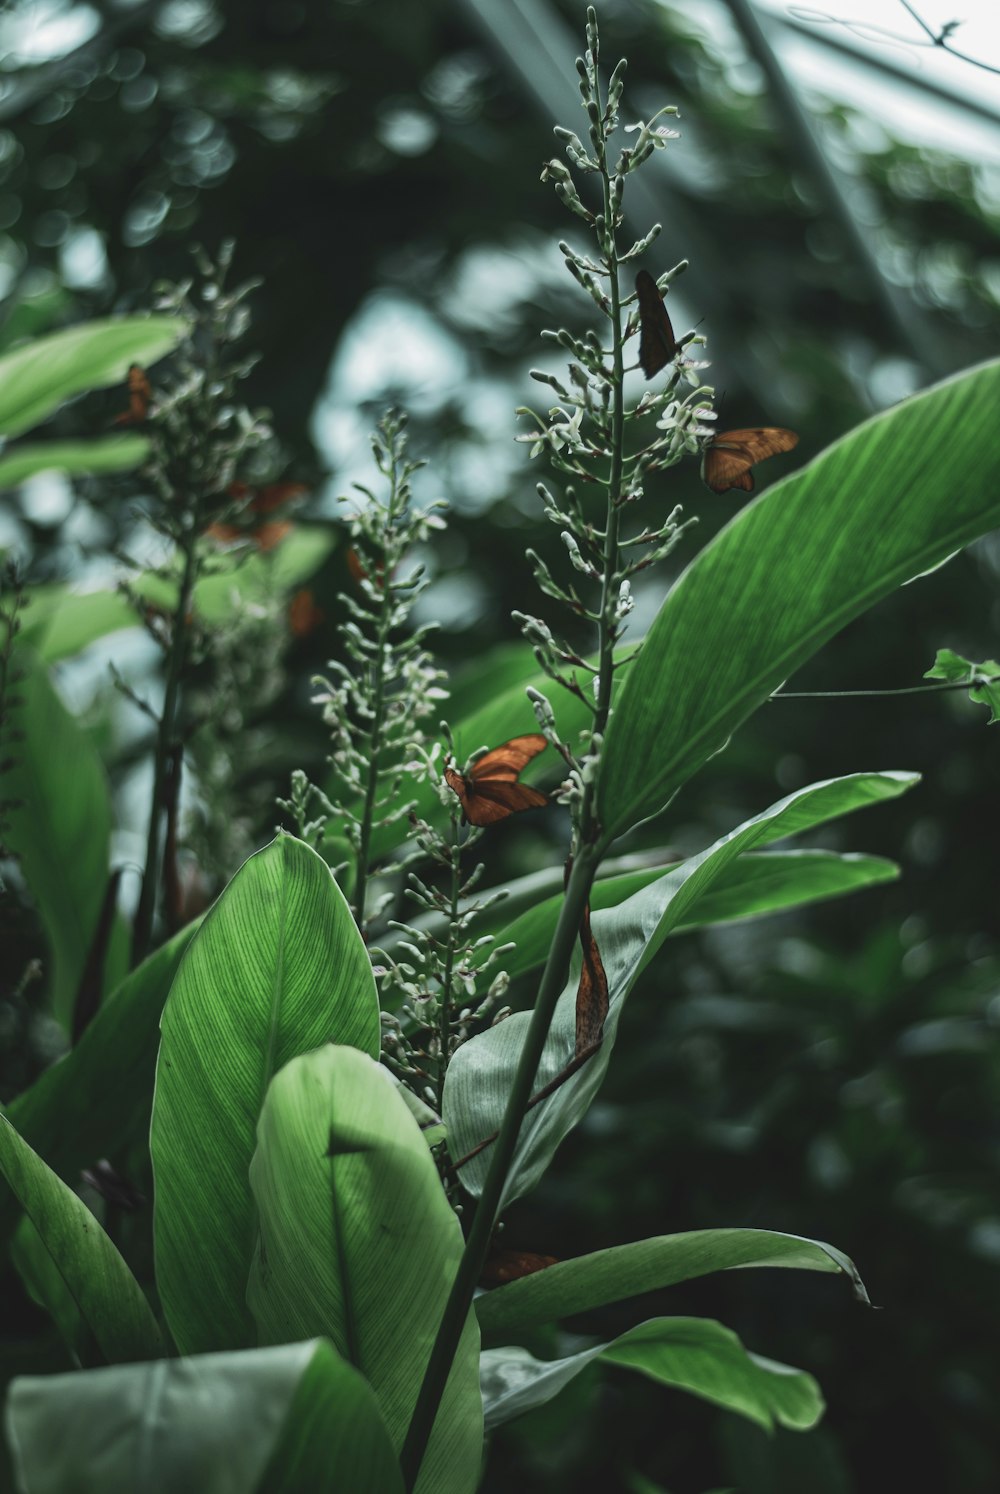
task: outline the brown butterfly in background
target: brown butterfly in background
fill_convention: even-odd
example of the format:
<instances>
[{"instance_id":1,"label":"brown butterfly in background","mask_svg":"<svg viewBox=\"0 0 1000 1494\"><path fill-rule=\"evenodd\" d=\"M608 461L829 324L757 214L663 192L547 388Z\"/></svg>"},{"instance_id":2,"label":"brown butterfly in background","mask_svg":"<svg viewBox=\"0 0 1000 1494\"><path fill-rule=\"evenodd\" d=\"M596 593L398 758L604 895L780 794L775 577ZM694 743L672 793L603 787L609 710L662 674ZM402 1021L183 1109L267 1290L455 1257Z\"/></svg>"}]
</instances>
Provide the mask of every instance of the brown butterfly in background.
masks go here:
<instances>
[{"instance_id":1,"label":"brown butterfly in background","mask_svg":"<svg viewBox=\"0 0 1000 1494\"><path fill-rule=\"evenodd\" d=\"M129 366L127 386L129 395L129 409L115 417L112 424L117 425L142 424L147 418L152 398L152 389L145 371L137 363Z\"/></svg>"},{"instance_id":2,"label":"brown butterfly in background","mask_svg":"<svg viewBox=\"0 0 1000 1494\"><path fill-rule=\"evenodd\" d=\"M785 428L757 428L736 430L716 434L703 452L701 472L703 480L712 491L719 493L735 488L751 492L754 488L754 480L750 470L753 465L775 454L791 450L799 443L797 434Z\"/></svg>"},{"instance_id":3,"label":"brown butterfly in background","mask_svg":"<svg viewBox=\"0 0 1000 1494\"><path fill-rule=\"evenodd\" d=\"M640 334L639 363L646 377L651 377L661 370L677 356L678 347L662 296L653 277L647 271L641 271L637 274L635 284L638 298Z\"/></svg>"},{"instance_id":4,"label":"brown butterfly in background","mask_svg":"<svg viewBox=\"0 0 1000 1494\"><path fill-rule=\"evenodd\" d=\"M528 763L547 746L547 738L538 732L517 737L489 751L475 762L466 775L450 767L445 768L445 780L459 798L466 822L476 826L484 826L497 822L516 812L543 806L548 802L546 796L538 790L518 782L518 776Z\"/></svg>"}]
</instances>

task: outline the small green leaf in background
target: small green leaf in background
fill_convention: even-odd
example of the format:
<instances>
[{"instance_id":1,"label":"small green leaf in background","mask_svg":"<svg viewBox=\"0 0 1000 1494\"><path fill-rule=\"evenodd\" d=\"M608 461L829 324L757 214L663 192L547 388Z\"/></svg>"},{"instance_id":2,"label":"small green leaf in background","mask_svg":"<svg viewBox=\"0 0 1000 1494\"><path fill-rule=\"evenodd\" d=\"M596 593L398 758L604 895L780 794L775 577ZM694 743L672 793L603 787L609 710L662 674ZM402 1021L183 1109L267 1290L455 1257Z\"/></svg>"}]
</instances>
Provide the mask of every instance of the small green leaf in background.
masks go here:
<instances>
[{"instance_id":1,"label":"small green leaf in background","mask_svg":"<svg viewBox=\"0 0 1000 1494\"><path fill-rule=\"evenodd\" d=\"M932 568L1000 523L1000 491L996 479L996 413L1000 399L1000 363L994 362L956 376L870 419L748 505L702 550L670 590L634 664L626 672L607 731L600 771L600 811L606 843L659 810L752 712L837 631L896 587Z\"/></svg>"},{"instance_id":2,"label":"small green leaf in background","mask_svg":"<svg viewBox=\"0 0 1000 1494\"><path fill-rule=\"evenodd\" d=\"M59 441L25 444L7 449L0 458L0 491L16 487L37 473L54 470L76 475L101 475L129 470L138 466L145 460L149 450L149 440L139 435L117 435L91 441Z\"/></svg>"},{"instance_id":3,"label":"small green leaf in background","mask_svg":"<svg viewBox=\"0 0 1000 1494\"><path fill-rule=\"evenodd\" d=\"M110 1362L123 1362L151 1358L163 1352L161 1334L144 1295L118 1251L81 1199L51 1171L23 1140L6 1118L0 1115L0 1169L37 1232L38 1237L66 1285L101 1353Z\"/></svg>"},{"instance_id":4,"label":"small green leaf in background","mask_svg":"<svg viewBox=\"0 0 1000 1494\"><path fill-rule=\"evenodd\" d=\"M331 551L336 540L331 531L320 526L297 526L276 550L241 558L218 556L218 568L197 583L194 595L194 608L206 623L226 623L237 609L291 589L312 575ZM77 594L62 584L40 588L30 593L31 605L24 613L22 636L49 664L74 655L89 644L119 630L140 626L133 606L122 592L104 590ZM150 572L131 579L133 590L148 603L167 609L177 606L177 583Z\"/></svg>"},{"instance_id":5,"label":"small green leaf in background","mask_svg":"<svg viewBox=\"0 0 1000 1494\"><path fill-rule=\"evenodd\" d=\"M262 1342L279 1342L319 1333L326 1335L373 1387L394 1448L402 1445L463 1245L461 1229L442 1189L437 1171L417 1124L389 1076L374 1060L353 1049L329 1045L289 1062L272 1080L260 1119L251 1180L259 1211L260 1237L247 1295ZM416 1487L425 1494L471 1494L477 1483L482 1450L482 1411L478 1378L479 1338L474 1314L470 1311Z\"/></svg>"},{"instance_id":6,"label":"small green leaf in background","mask_svg":"<svg viewBox=\"0 0 1000 1494\"><path fill-rule=\"evenodd\" d=\"M360 1376L322 1340L238 1353L225 1353L72 1374L15 1379L6 1407L6 1428L23 1494L91 1494L334 1494L402 1494L403 1484L371 1391Z\"/></svg>"},{"instance_id":7,"label":"small green leaf in background","mask_svg":"<svg viewBox=\"0 0 1000 1494\"><path fill-rule=\"evenodd\" d=\"M327 1042L338 1042L377 1056L380 1043L379 1009L370 959L346 903L326 863L304 843L284 834L245 862L207 916L183 958L163 1014L151 1133L151 1148L155 1180L154 1231L157 1282L167 1321L182 1353L249 1346L257 1340L245 1300L247 1277L256 1239L256 1217L247 1174L256 1143L256 1125L270 1080L291 1058Z\"/></svg>"},{"instance_id":8,"label":"small green leaf in background","mask_svg":"<svg viewBox=\"0 0 1000 1494\"><path fill-rule=\"evenodd\" d=\"M756 1267L811 1270L846 1275L857 1299L867 1304L867 1293L851 1259L825 1242L765 1230L726 1228L653 1237L567 1260L478 1296L474 1305L483 1333L493 1336L513 1334L647 1292L723 1270Z\"/></svg>"},{"instance_id":9,"label":"small green leaf in background","mask_svg":"<svg viewBox=\"0 0 1000 1494\"><path fill-rule=\"evenodd\" d=\"M97 320L41 337L0 356L0 435L10 438L36 426L68 400L84 392L124 381L132 362L148 367L173 349L188 331L188 324L179 317L151 316Z\"/></svg>"},{"instance_id":10,"label":"small green leaf in background","mask_svg":"<svg viewBox=\"0 0 1000 1494\"><path fill-rule=\"evenodd\" d=\"M725 868L716 880L693 904L686 919L671 930L673 936L713 924L763 916L858 891L899 877L899 866L884 858L856 853L838 853L822 850L746 853ZM509 923L502 923L503 903L497 907L497 943L513 942L517 947L502 959L511 979L544 965L561 904L561 897L554 896L536 904ZM599 880L594 884L590 898L592 911L614 907L665 875L662 865ZM490 922L485 918L477 924L477 931L487 932Z\"/></svg>"},{"instance_id":11,"label":"small green leaf in background","mask_svg":"<svg viewBox=\"0 0 1000 1494\"><path fill-rule=\"evenodd\" d=\"M934 666L925 673L925 678L957 682L976 676L989 682L969 688L969 700L987 706L990 711L990 725L1000 721L1000 665L994 659L979 663L972 663L949 649L938 649Z\"/></svg>"},{"instance_id":12,"label":"small green leaf in background","mask_svg":"<svg viewBox=\"0 0 1000 1494\"><path fill-rule=\"evenodd\" d=\"M483 1351L481 1370L486 1430L490 1430L548 1401L594 1360L637 1371L662 1384L686 1391L750 1419L769 1431L778 1425L802 1431L812 1428L822 1416L823 1400L813 1376L747 1352L735 1333L713 1320L697 1318L660 1318L646 1321L611 1341L553 1361L541 1361L525 1349L514 1347Z\"/></svg>"},{"instance_id":13,"label":"small green leaf in background","mask_svg":"<svg viewBox=\"0 0 1000 1494\"><path fill-rule=\"evenodd\" d=\"M11 1102L6 1113L23 1138L63 1179L71 1179L83 1168L125 1144L148 1112L156 1062L160 1019L168 991L182 957L198 925L194 922L176 935L129 974L104 1003L76 1046ZM0 1198L0 1240L10 1223L10 1210Z\"/></svg>"},{"instance_id":14,"label":"small green leaf in background","mask_svg":"<svg viewBox=\"0 0 1000 1494\"><path fill-rule=\"evenodd\" d=\"M111 813L109 790L105 772L92 742L60 700L41 661L19 644L14 651L15 667L24 673L15 690L22 703L11 710L11 725L24 736L13 744L13 767L4 779L4 796L22 802L9 816L10 828L4 839L16 855L42 921L49 947L48 986L54 1014L68 1031L75 997L101 909L109 872Z\"/></svg>"}]
</instances>

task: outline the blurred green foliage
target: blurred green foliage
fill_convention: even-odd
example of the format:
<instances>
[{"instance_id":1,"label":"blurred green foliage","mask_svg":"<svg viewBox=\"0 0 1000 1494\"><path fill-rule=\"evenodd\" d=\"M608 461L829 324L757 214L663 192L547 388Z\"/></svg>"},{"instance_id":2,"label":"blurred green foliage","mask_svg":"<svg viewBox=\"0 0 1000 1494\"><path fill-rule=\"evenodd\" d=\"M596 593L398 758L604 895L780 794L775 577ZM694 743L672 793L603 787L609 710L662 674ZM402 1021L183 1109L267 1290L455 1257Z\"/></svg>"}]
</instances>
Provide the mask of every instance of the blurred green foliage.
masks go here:
<instances>
[{"instance_id":1,"label":"blurred green foliage","mask_svg":"<svg viewBox=\"0 0 1000 1494\"><path fill-rule=\"evenodd\" d=\"M772 703L700 774L662 826L632 836L631 849L668 843L684 855L801 783L859 769L914 768L923 786L868 818L865 849L901 860L903 880L849 901L674 941L670 969L636 991L602 1098L563 1150L543 1189L510 1212L510 1244L562 1256L669 1230L748 1224L830 1239L853 1255L882 1311L868 1315L825 1280L712 1280L662 1294L650 1310L721 1317L749 1344L817 1374L830 1408L817 1433L771 1437L638 1379L588 1370L560 1399L495 1437L487 1491L661 1488L684 1494L733 1485L749 1494L874 1494L888 1488L986 1494L996 1483L1000 1242L1000 953L997 942L996 744L980 710L958 695ZM483 651L517 637L508 613L530 596L524 544L552 555L559 537L541 526L531 472L515 455L513 406L538 396L526 368L547 361L541 326L589 324L553 247L567 223L537 175L554 123L576 124L560 98L542 116L509 56L533 50L510 7L508 51L497 51L460 0L195 0L123 7L101 0L95 37L66 59L8 68L0 88L1 343L149 303L154 282L189 274L191 243L237 238L236 274L262 276L251 341L263 353L249 397L270 408L294 474L314 484L316 517L352 475L350 435L396 397L411 405L414 448L433 461L426 481L455 505L427 599L461 704L463 674L481 691ZM996 351L1000 166L891 136L873 81L871 110L808 102L877 260L934 352L923 367L883 322L724 7L610 0L600 8L606 57L629 56L632 107L679 103L683 137L663 178L658 270L684 255L694 267L676 293L691 323L703 319L728 426L766 419L798 429L803 460L869 413L934 377ZM916 684L943 646L974 659L996 654L1000 547L992 538L851 624L794 685L805 690ZM328 621L287 653L285 690L254 723L254 750L232 760L233 785L264 806L295 765L320 774L324 750L308 682L331 648L343 551L326 561L316 590ZM4 538L27 557L29 582L71 580L111 546L134 538L134 484L83 479L53 520L28 492L7 499ZM117 725L102 670L76 689L129 827L135 799L122 792L143 749ZM62 1363L43 1317L5 1276L12 1306L0 1351L4 1373ZM492 839L496 880L552 864L562 847L535 824L510 823ZM389 333L364 342L372 313L400 307L445 342L443 374L426 342L396 359ZM0 1008L0 1056L6 1101L26 1078L23 1010L37 986ZM680 565L732 512L700 488L690 466L663 495L701 517ZM69 441L103 432L123 400L94 396L59 413L44 434ZM38 927L21 917L7 946L18 969L40 948ZM561 66L569 78L581 6L538 7L573 26ZM610 1337L633 1322L633 1305L585 1326ZM664 590L657 581L636 614L648 621ZM836 828L821 843L847 847Z\"/></svg>"}]
</instances>

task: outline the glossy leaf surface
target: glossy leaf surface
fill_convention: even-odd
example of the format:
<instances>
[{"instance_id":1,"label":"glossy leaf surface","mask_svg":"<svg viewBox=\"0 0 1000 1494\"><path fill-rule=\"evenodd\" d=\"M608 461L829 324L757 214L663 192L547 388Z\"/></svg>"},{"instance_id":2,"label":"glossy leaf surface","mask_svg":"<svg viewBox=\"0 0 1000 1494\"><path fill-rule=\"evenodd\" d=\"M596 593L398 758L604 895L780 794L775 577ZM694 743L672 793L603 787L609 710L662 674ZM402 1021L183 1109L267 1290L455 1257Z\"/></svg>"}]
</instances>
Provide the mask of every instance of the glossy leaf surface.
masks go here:
<instances>
[{"instance_id":1,"label":"glossy leaf surface","mask_svg":"<svg viewBox=\"0 0 1000 1494\"><path fill-rule=\"evenodd\" d=\"M82 1200L33 1152L6 1118L0 1116L0 1170L37 1232L38 1239L50 1257L101 1352L110 1363L153 1357L162 1352L161 1334L142 1291L119 1252Z\"/></svg>"},{"instance_id":2,"label":"glossy leaf surface","mask_svg":"<svg viewBox=\"0 0 1000 1494\"><path fill-rule=\"evenodd\" d=\"M252 1344L257 1339L244 1298L257 1227L248 1173L256 1142L256 1125L270 1079L292 1057L331 1041L357 1047L373 1056L379 1051L379 1012L369 957L342 894L323 860L294 837L282 836L247 860L209 913L188 948L172 986L163 1016L151 1134L155 1187L154 1229L157 1281L167 1320L179 1348L186 1353Z\"/></svg>"},{"instance_id":3,"label":"glossy leaf surface","mask_svg":"<svg viewBox=\"0 0 1000 1494\"><path fill-rule=\"evenodd\" d=\"M603 1042L597 1053L525 1118L503 1196L508 1203L538 1182L560 1142L585 1112L598 1089L609 1062L623 1005L639 974L648 965L670 932L681 926L722 873L741 853L800 832L854 808L898 795L917 782L916 775L892 772L852 775L799 789L612 909L595 914L592 921L608 977L611 1001ZM451 1155L457 1162L499 1127L531 1015L516 1013L459 1047L449 1067L444 1094L444 1116ZM534 1086L538 1091L564 1070L574 1055L576 990L579 970L578 956L572 964L568 984L559 999ZM475 1195L481 1190L490 1159L488 1147L460 1169L462 1184Z\"/></svg>"},{"instance_id":4,"label":"glossy leaf surface","mask_svg":"<svg viewBox=\"0 0 1000 1494\"><path fill-rule=\"evenodd\" d=\"M742 510L695 559L671 589L647 636L640 657L626 673L607 732L600 778L600 812L606 842L662 808L670 797L761 703L842 627L897 587L932 568L1000 523L1000 493L996 480L996 411L1000 402L1000 362L960 374L885 411L844 436L797 473L777 483Z\"/></svg>"},{"instance_id":5,"label":"glossy leaf surface","mask_svg":"<svg viewBox=\"0 0 1000 1494\"><path fill-rule=\"evenodd\" d=\"M483 1331L491 1336L517 1334L533 1327L722 1270L752 1267L772 1267L842 1274L850 1281L856 1298L867 1303L867 1294L851 1259L835 1248L822 1242L771 1231L734 1228L696 1231L655 1237L609 1248L565 1261L477 1297L476 1312Z\"/></svg>"},{"instance_id":6,"label":"glossy leaf surface","mask_svg":"<svg viewBox=\"0 0 1000 1494\"><path fill-rule=\"evenodd\" d=\"M658 1318L644 1322L611 1341L553 1361L541 1361L525 1349L514 1347L483 1352L482 1381L487 1431L552 1399L580 1372L595 1361L632 1369L666 1386L684 1390L725 1409L741 1414L770 1432L777 1425L806 1431L817 1423L823 1411L823 1399L813 1376L748 1352L735 1333L713 1320L700 1318Z\"/></svg>"},{"instance_id":7,"label":"glossy leaf surface","mask_svg":"<svg viewBox=\"0 0 1000 1494\"><path fill-rule=\"evenodd\" d=\"M13 766L4 779L4 796L21 802L9 815L10 829L4 838L18 857L21 869L41 916L49 948L48 986L55 1015L68 1030L75 996L100 911L108 878L111 820L110 796L104 769L90 739L60 699L41 661L28 649L19 645L14 652L15 667L23 672L15 690L22 703L12 709L12 721L22 736L13 746Z\"/></svg>"},{"instance_id":8,"label":"glossy leaf surface","mask_svg":"<svg viewBox=\"0 0 1000 1494\"><path fill-rule=\"evenodd\" d=\"M402 1494L402 1482L371 1392L359 1375L324 1342L309 1342L66 1375L20 1378L13 1383L5 1415L8 1433L24 1494L65 1494L71 1490L140 1491L147 1494L339 1494Z\"/></svg>"},{"instance_id":9,"label":"glossy leaf surface","mask_svg":"<svg viewBox=\"0 0 1000 1494\"><path fill-rule=\"evenodd\" d=\"M254 1259L248 1297L262 1342L279 1342L323 1332L372 1385L393 1445L401 1447L462 1247L462 1235L419 1127L387 1074L376 1062L354 1049L329 1045L288 1063L272 1080L261 1116L251 1178L260 1219L260 1243ZM430 1494L470 1494L477 1484L482 1442L482 1415L478 1378L478 1329L470 1311L416 1488Z\"/></svg>"}]
</instances>

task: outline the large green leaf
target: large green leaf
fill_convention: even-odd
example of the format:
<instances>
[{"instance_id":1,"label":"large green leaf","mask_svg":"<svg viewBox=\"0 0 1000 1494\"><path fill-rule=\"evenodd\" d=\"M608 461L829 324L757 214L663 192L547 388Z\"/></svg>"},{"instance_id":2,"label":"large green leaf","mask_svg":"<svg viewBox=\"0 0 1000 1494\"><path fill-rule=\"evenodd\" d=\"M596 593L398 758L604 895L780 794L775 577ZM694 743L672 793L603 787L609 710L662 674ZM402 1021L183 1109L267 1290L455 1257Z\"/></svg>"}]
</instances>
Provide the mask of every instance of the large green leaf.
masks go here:
<instances>
[{"instance_id":1,"label":"large green leaf","mask_svg":"<svg viewBox=\"0 0 1000 1494\"><path fill-rule=\"evenodd\" d=\"M481 1369L486 1431L551 1400L581 1371L595 1360L639 1371L660 1383L686 1391L750 1419L770 1431L777 1425L806 1431L820 1420L824 1404L816 1380L806 1373L747 1352L735 1333L712 1320L697 1318L658 1318L644 1322L613 1340L553 1361L539 1360L526 1349L514 1347L483 1351Z\"/></svg>"},{"instance_id":2,"label":"large green leaf","mask_svg":"<svg viewBox=\"0 0 1000 1494\"><path fill-rule=\"evenodd\" d=\"M207 916L184 956L164 1010L151 1133L155 1185L154 1232L158 1287L169 1326L182 1353L248 1346L256 1339L245 1301L246 1280L256 1239L256 1217L248 1177L257 1121L271 1077L293 1057L332 1040L377 1056L381 1026L371 962L346 903L326 864L308 846L290 836L281 836L243 865Z\"/></svg>"},{"instance_id":3,"label":"large green leaf","mask_svg":"<svg viewBox=\"0 0 1000 1494\"><path fill-rule=\"evenodd\" d=\"M23 1140L6 1118L0 1115L0 1169L31 1222L102 1353L111 1363L155 1357L163 1351L160 1331L139 1286L118 1251L81 1199L53 1173Z\"/></svg>"},{"instance_id":4,"label":"large green leaf","mask_svg":"<svg viewBox=\"0 0 1000 1494\"><path fill-rule=\"evenodd\" d=\"M251 1178L260 1219L260 1237L247 1295L263 1342L279 1342L315 1333L325 1334L373 1387L393 1446L401 1448L463 1245L461 1230L441 1188L437 1170L416 1122L380 1065L354 1049L328 1046L290 1062L272 1080L261 1116ZM430 1494L465 1494L476 1487L482 1450L482 1413L478 1377L479 1343L475 1317L470 1312L416 1487Z\"/></svg>"},{"instance_id":5,"label":"large green leaf","mask_svg":"<svg viewBox=\"0 0 1000 1494\"><path fill-rule=\"evenodd\" d=\"M108 874L111 820L109 792L105 774L94 746L59 698L42 664L28 648L17 646L14 658L23 675L15 691L23 703L12 710L12 723L24 736L14 745L12 768L4 780L4 796L21 802L9 815L10 828L4 839L17 856L26 881L39 910L50 950L49 990L55 1016L68 1028L75 996L102 905Z\"/></svg>"},{"instance_id":6,"label":"large green leaf","mask_svg":"<svg viewBox=\"0 0 1000 1494\"><path fill-rule=\"evenodd\" d=\"M853 1263L845 1254L822 1242L771 1231L731 1228L697 1231L654 1237L569 1259L479 1296L474 1303L482 1331L492 1337L515 1335L540 1324L574 1316L600 1306L723 1270L762 1267L809 1270L846 1275L858 1299L867 1303L867 1295Z\"/></svg>"},{"instance_id":7,"label":"large green leaf","mask_svg":"<svg viewBox=\"0 0 1000 1494\"><path fill-rule=\"evenodd\" d=\"M70 1374L20 1378L13 1383L6 1411L7 1429L23 1494L116 1494L347 1494L402 1494L403 1483L372 1393L361 1377L324 1342L313 1342Z\"/></svg>"},{"instance_id":8,"label":"large green leaf","mask_svg":"<svg viewBox=\"0 0 1000 1494\"><path fill-rule=\"evenodd\" d=\"M81 1312L74 1297L31 1219L23 1212L9 1245L10 1260L30 1298L47 1312L72 1356L80 1363L87 1362L91 1346ZM3 1191L14 1201L15 1208L20 1208L13 1193L8 1189Z\"/></svg>"},{"instance_id":9,"label":"large green leaf","mask_svg":"<svg viewBox=\"0 0 1000 1494\"><path fill-rule=\"evenodd\" d=\"M192 924L147 958L112 993L85 1030L77 1046L40 1075L30 1087L12 1101L6 1113L19 1132L56 1172L68 1179L79 1170L123 1145L148 1113L152 1095L161 1014L172 979L198 924ZM10 1211L0 1199L0 1238L10 1224Z\"/></svg>"},{"instance_id":10,"label":"large green leaf","mask_svg":"<svg viewBox=\"0 0 1000 1494\"><path fill-rule=\"evenodd\" d=\"M225 623L242 607L286 591L311 575L328 555L336 539L331 531L319 526L298 526L274 551L241 557L220 554L213 563L213 574L204 577L195 587L194 606L203 620L209 623ZM114 591L75 593L62 585L41 588L31 594L31 605L24 617L23 637L35 647L42 658L51 663L74 654L101 637L139 624L134 608L122 592ZM174 581L147 572L133 579L133 589L149 603L168 609L176 605L178 587Z\"/></svg>"},{"instance_id":11,"label":"large green leaf","mask_svg":"<svg viewBox=\"0 0 1000 1494\"><path fill-rule=\"evenodd\" d=\"M606 1073L624 1002L641 971L647 966L671 931L682 926L728 865L742 853L805 830L858 806L898 795L917 782L917 775L892 772L848 775L796 791L612 909L593 914L592 924L608 979L610 1002L602 1046L578 1071L526 1115L503 1195L507 1203L537 1183L562 1139L586 1111ZM531 1014L522 1011L480 1034L459 1048L449 1066L444 1093L444 1117L452 1159L461 1160L500 1126ZM580 965L576 954L566 987L558 1002L535 1080L536 1091L549 1083L569 1065L575 1050L575 1001ZM462 1186L478 1195L490 1163L488 1146L461 1169Z\"/></svg>"},{"instance_id":12,"label":"large green leaf","mask_svg":"<svg viewBox=\"0 0 1000 1494\"><path fill-rule=\"evenodd\" d=\"M149 440L139 435L117 435L91 441L59 441L25 444L6 451L0 459L0 491L15 487L39 472L55 470L70 474L100 475L132 469L144 462L149 450Z\"/></svg>"},{"instance_id":13,"label":"large green leaf","mask_svg":"<svg viewBox=\"0 0 1000 1494\"><path fill-rule=\"evenodd\" d=\"M709 925L775 913L855 891L897 878L899 866L882 857L817 850L797 851L750 853L729 864L690 909L688 918L670 931L675 935ZM497 930L496 943L514 942L516 949L503 957L502 964L512 978L541 967L545 962L562 899L555 895L537 904ZM590 901L592 911L616 906L665 875L661 866L602 879L594 884ZM485 917L476 933L490 932L490 921Z\"/></svg>"},{"instance_id":14,"label":"large green leaf","mask_svg":"<svg viewBox=\"0 0 1000 1494\"><path fill-rule=\"evenodd\" d=\"M829 638L886 593L937 565L1000 522L1000 491L996 479L996 414L1000 399L1000 363L991 363L949 380L869 420L743 509L695 559L671 590L623 684L606 735L599 786L600 810L606 843L659 809L703 762L723 746L736 727Z\"/></svg>"},{"instance_id":15,"label":"large green leaf","mask_svg":"<svg viewBox=\"0 0 1000 1494\"><path fill-rule=\"evenodd\" d=\"M161 316L94 321L44 336L0 356L0 436L14 437L42 422L67 400L87 391L125 380L130 364L150 365L170 351L187 333L188 325L182 318Z\"/></svg>"}]
</instances>

